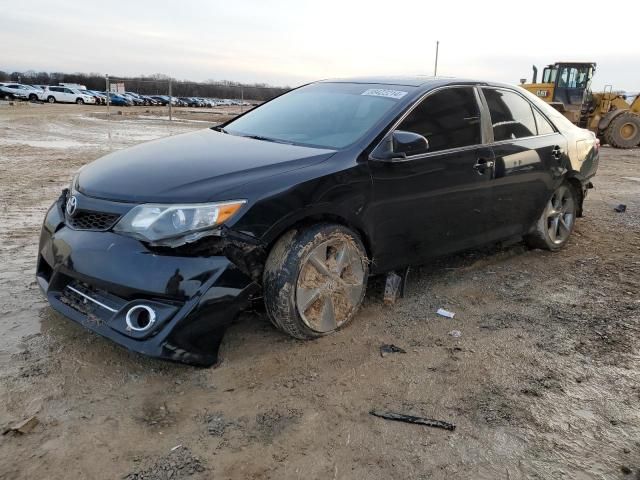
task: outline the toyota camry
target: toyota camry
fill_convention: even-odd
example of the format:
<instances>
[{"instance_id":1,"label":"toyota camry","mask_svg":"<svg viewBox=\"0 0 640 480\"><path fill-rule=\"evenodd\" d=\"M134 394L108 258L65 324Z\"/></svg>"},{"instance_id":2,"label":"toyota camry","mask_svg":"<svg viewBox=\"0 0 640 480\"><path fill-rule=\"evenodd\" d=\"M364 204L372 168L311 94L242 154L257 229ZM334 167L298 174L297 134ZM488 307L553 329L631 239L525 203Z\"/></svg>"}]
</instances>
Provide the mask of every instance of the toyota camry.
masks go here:
<instances>
[{"instance_id":1,"label":"toyota camry","mask_svg":"<svg viewBox=\"0 0 640 480\"><path fill-rule=\"evenodd\" d=\"M129 349L152 356L206 366L214 364L224 330L250 302L262 298L272 325L295 338L309 340L334 332L352 321L362 303L369 277L428 262L435 257L510 238L523 238L530 246L556 251L567 245L598 165L599 142L592 133L574 126L557 111L517 86L449 78L411 77L319 81L297 88L219 126L151 142L106 155L81 169L47 212L41 234L36 278L52 307L67 317Z\"/></svg>"}]
</instances>

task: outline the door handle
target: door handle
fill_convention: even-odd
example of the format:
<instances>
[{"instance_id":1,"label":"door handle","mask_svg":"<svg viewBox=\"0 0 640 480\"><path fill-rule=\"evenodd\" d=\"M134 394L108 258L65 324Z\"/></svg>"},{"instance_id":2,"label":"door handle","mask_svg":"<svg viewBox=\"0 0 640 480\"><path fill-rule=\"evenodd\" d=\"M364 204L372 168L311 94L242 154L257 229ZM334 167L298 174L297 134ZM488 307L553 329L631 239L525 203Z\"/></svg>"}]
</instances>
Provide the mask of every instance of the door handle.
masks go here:
<instances>
[{"instance_id":1,"label":"door handle","mask_svg":"<svg viewBox=\"0 0 640 480\"><path fill-rule=\"evenodd\" d=\"M559 160L561 159L563 154L563 150L559 146L555 145L552 151L552 156L555 160Z\"/></svg>"},{"instance_id":2,"label":"door handle","mask_svg":"<svg viewBox=\"0 0 640 480\"><path fill-rule=\"evenodd\" d=\"M478 158L476 164L472 167L480 174L484 174L487 169L489 169L493 168L495 164L493 160L487 160L482 158Z\"/></svg>"}]
</instances>

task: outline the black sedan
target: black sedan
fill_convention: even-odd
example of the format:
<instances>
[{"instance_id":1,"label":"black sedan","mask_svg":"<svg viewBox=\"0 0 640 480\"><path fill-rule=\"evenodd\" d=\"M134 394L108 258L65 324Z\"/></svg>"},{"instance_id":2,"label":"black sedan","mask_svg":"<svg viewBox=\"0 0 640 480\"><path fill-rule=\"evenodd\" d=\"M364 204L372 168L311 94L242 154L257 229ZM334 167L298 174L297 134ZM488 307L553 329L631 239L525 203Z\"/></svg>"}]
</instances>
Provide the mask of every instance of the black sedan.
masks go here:
<instances>
[{"instance_id":1,"label":"black sedan","mask_svg":"<svg viewBox=\"0 0 640 480\"><path fill-rule=\"evenodd\" d=\"M598 165L599 143L592 133L574 126L552 108L518 87L466 80L422 78L366 79L316 82L291 91L218 127L155 141L110 154L84 167L47 213L41 235L36 278L53 308L101 335L143 354L200 365L213 365L224 329L252 299L263 297L270 320L279 329L299 339L312 339L338 330L354 317L364 297L368 276L398 270L448 253L518 236L534 247L556 250L566 246Z\"/></svg>"}]
</instances>

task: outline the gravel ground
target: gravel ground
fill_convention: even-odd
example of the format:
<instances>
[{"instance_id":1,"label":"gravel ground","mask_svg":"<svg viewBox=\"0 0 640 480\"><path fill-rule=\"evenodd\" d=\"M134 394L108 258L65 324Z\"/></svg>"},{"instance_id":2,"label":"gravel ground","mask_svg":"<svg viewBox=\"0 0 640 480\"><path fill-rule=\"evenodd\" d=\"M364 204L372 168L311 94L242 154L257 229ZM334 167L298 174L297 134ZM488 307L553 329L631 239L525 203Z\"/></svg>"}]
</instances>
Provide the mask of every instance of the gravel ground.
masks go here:
<instances>
[{"instance_id":1,"label":"gravel ground","mask_svg":"<svg viewBox=\"0 0 640 480\"><path fill-rule=\"evenodd\" d=\"M261 312L247 312L229 331L222 346L223 365L216 369L197 369L134 355L68 321L48 308L34 280L38 233L45 211L76 169L110 151L155 138L205 127L198 121L169 122L143 115L119 115L107 121L99 107L47 105L12 107L0 106L0 208L4 215L0 245L0 427L8 428L35 415L40 422L25 434L10 432L0 437L0 479L122 478L127 479L272 479L323 478L346 479L640 479L640 151L602 150L600 169L570 244L559 254L527 249L521 244L500 245L453 256L413 270L406 298L391 307L383 306L381 281L372 281L363 308L349 328L313 342L298 342L275 331ZM371 409L403 412L455 423L455 432L390 421L368 415ZM381 344L393 344L407 351L380 356ZM457 313L454 320L435 315L439 306ZM614 205L626 203L627 213L615 213Z\"/></svg>"}]
</instances>

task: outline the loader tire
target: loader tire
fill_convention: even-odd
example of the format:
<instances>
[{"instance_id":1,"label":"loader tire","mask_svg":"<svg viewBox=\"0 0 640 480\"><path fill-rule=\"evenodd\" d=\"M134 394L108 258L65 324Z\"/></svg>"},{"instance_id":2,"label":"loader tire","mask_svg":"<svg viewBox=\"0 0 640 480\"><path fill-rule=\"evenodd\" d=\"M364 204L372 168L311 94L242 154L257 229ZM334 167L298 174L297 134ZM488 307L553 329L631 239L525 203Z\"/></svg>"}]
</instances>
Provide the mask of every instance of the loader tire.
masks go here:
<instances>
[{"instance_id":1,"label":"loader tire","mask_svg":"<svg viewBox=\"0 0 640 480\"><path fill-rule=\"evenodd\" d=\"M619 115L611 121L605 132L605 139L608 144L615 148L626 149L634 148L640 144L640 116L630 112L627 112Z\"/></svg>"}]
</instances>

